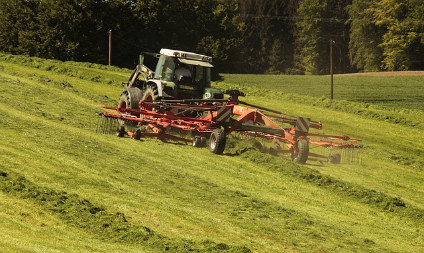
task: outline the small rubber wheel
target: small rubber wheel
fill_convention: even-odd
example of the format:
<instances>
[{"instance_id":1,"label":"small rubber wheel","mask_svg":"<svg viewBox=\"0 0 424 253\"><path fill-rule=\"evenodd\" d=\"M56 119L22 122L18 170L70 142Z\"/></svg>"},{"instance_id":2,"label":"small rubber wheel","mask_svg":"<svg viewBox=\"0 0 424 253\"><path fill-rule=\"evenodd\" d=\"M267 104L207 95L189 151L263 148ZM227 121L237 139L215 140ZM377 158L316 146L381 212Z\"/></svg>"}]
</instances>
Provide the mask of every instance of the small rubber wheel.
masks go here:
<instances>
[{"instance_id":1,"label":"small rubber wheel","mask_svg":"<svg viewBox=\"0 0 424 253\"><path fill-rule=\"evenodd\" d=\"M275 156L278 155L278 151L280 151L275 147L273 146L269 148L269 152L270 154Z\"/></svg>"},{"instance_id":2,"label":"small rubber wheel","mask_svg":"<svg viewBox=\"0 0 424 253\"><path fill-rule=\"evenodd\" d=\"M341 155L338 153L331 153L330 155L329 153L328 159L328 163L336 164L340 164L341 160Z\"/></svg>"},{"instance_id":3,"label":"small rubber wheel","mask_svg":"<svg viewBox=\"0 0 424 253\"><path fill-rule=\"evenodd\" d=\"M126 133L125 127L123 126L119 126L117 130L117 137L124 137Z\"/></svg>"},{"instance_id":4,"label":"small rubber wheel","mask_svg":"<svg viewBox=\"0 0 424 253\"><path fill-rule=\"evenodd\" d=\"M140 140L141 138L142 133L141 129L136 129L132 137L132 138L136 140Z\"/></svg>"},{"instance_id":5,"label":"small rubber wheel","mask_svg":"<svg viewBox=\"0 0 424 253\"><path fill-rule=\"evenodd\" d=\"M225 132L221 129L218 128L213 130L210 137L209 148L210 151L215 154L223 154L224 148L225 150L226 141L226 137Z\"/></svg>"},{"instance_id":6,"label":"small rubber wheel","mask_svg":"<svg viewBox=\"0 0 424 253\"><path fill-rule=\"evenodd\" d=\"M193 147L201 147L202 144L201 139L199 136L195 136L194 138L193 136L193 144L192 142Z\"/></svg>"},{"instance_id":7,"label":"small rubber wheel","mask_svg":"<svg viewBox=\"0 0 424 253\"><path fill-rule=\"evenodd\" d=\"M201 137L200 138L202 147L206 146L207 140L207 138L203 136Z\"/></svg>"},{"instance_id":8,"label":"small rubber wheel","mask_svg":"<svg viewBox=\"0 0 424 253\"><path fill-rule=\"evenodd\" d=\"M292 160L296 163L301 164L305 164L308 158L309 154L309 144L307 140L305 139L299 139L297 142L297 147L298 153L296 154L292 149Z\"/></svg>"},{"instance_id":9,"label":"small rubber wheel","mask_svg":"<svg viewBox=\"0 0 424 253\"><path fill-rule=\"evenodd\" d=\"M203 136L194 136L193 139L193 147L204 147L206 146L207 138Z\"/></svg>"}]
</instances>

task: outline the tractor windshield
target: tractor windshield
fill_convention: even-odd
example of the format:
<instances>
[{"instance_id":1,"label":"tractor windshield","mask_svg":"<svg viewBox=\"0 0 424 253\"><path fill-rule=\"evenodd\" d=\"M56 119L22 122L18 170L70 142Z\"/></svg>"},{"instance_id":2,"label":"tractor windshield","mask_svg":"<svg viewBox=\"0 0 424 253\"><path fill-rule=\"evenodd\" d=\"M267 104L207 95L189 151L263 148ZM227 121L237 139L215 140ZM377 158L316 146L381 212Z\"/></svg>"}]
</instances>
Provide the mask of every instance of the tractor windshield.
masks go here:
<instances>
[{"instance_id":1,"label":"tractor windshield","mask_svg":"<svg viewBox=\"0 0 424 253\"><path fill-rule=\"evenodd\" d=\"M191 60L181 59L169 56L161 55L159 58L157 66L155 72L155 79L167 81L179 81L181 78L180 74L181 69L185 69L184 70L182 75L188 77L195 83L199 84L204 87L210 87L211 77L211 69L212 65L208 63L204 62Z\"/></svg>"}]
</instances>

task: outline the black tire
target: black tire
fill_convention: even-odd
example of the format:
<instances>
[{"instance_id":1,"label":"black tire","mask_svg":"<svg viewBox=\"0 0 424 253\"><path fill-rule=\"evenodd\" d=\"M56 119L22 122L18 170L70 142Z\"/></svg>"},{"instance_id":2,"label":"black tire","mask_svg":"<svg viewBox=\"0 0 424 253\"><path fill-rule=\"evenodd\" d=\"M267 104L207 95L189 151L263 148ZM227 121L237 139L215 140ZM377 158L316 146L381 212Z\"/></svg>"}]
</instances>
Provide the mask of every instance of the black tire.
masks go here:
<instances>
[{"instance_id":1,"label":"black tire","mask_svg":"<svg viewBox=\"0 0 424 253\"><path fill-rule=\"evenodd\" d=\"M212 153L222 155L225 148L226 142L226 136L225 132L221 129L217 128L218 129L214 129L210 136L209 149Z\"/></svg>"},{"instance_id":2,"label":"black tire","mask_svg":"<svg viewBox=\"0 0 424 253\"><path fill-rule=\"evenodd\" d=\"M151 85L147 87L146 87L143 92L142 100L145 101L156 101L159 97L158 93L158 89L156 85ZM145 105L144 109L149 110L155 111L154 110L154 108L146 106Z\"/></svg>"},{"instance_id":3,"label":"black tire","mask_svg":"<svg viewBox=\"0 0 424 253\"><path fill-rule=\"evenodd\" d=\"M193 139L193 144L192 142L193 147L199 147L197 148L205 147L206 145L206 137L202 136L194 136Z\"/></svg>"},{"instance_id":4,"label":"black tire","mask_svg":"<svg viewBox=\"0 0 424 253\"><path fill-rule=\"evenodd\" d=\"M117 130L117 134L116 132L117 137L124 137L126 133L125 127L123 126L119 126Z\"/></svg>"},{"instance_id":5,"label":"black tire","mask_svg":"<svg viewBox=\"0 0 424 253\"><path fill-rule=\"evenodd\" d=\"M142 133L141 128L140 130L139 128L135 130L133 135L132 138L136 140L140 140L141 138Z\"/></svg>"},{"instance_id":6,"label":"black tire","mask_svg":"<svg viewBox=\"0 0 424 253\"><path fill-rule=\"evenodd\" d=\"M308 158L309 154L309 144L307 140L308 139L299 139L297 142L297 146L298 152L296 155L293 150L292 153L292 160L296 163L301 164L305 164Z\"/></svg>"},{"instance_id":7,"label":"black tire","mask_svg":"<svg viewBox=\"0 0 424 253\"><path fill-rule=\"evenodd\" d=\"M139 88L133 87L128 87L122 92L118 107L121 108L138 109L139 107L139 101L141 100L142 96L141 91Z\"/></svg>"},{"instance_id":8,"label":"black tire","mask_svg":"<svg viewBox=\"0 0 424 253\"><path fill-rule=\"evenodd\" d=\"M338 153L331 153L330 155L329 153L328 162L329 163L336 164L340 164L341 160L341 155Z\"/></svg>"},{"instance_id":9,"label":"black tire","mask_svg":"<svg viewBox=\"0 0 424 253\"><path fill-rule=\"evenodd\" d=\"M201 138L199 136L195 136L194 138L193 136L193 144L192 142L193 147L201 147L202 145Z\"/></svg>"},{"instance_id":10,"label":"black tire","mask_svg":"<svg viewBox=\"0 0 424 253\"><path fill-rule=\"evenodd\" d=\"M139 89L135 87L127 87L122 93L118 104L118 108L138 109L139 108L138 104L141 99L142 98L140 89ZM137 122L130 122L123 120L118 120L120 125L135 126L137 125ZM126 113L130 115L132 114L128 113Z\"/></svg>"},{"instance_id":11,"label":"black tire","mask_svg":"<svg viewBox=\"0 0 424 253\"><path fill-rule=\"evenodd\" d=\"M275 156L278 155L278 151L280 151L275 147L273 146L269 148L269 152L270 154Z\"/></svg>"}]
</instances>

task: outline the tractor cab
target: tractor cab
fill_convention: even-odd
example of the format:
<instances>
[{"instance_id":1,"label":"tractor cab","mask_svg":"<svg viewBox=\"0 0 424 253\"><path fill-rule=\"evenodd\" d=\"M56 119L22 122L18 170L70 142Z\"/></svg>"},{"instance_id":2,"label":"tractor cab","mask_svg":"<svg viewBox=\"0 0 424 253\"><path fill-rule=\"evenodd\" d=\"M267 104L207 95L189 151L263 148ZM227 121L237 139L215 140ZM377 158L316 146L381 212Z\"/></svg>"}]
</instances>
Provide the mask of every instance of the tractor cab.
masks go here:
<instances>
[{"instance_id":1,"label":"tractor cab","mask_svg":"<svg viewBox=\"0 0 424 253\"><path fill-rule=\"evenodd\" d=\"M162 81L168 88L173 87L176 97L181 98L211 98L212 94L207 92L207 91L211 89L211 79L212 57L183 51L166 49L161 49L154 76L154 79Z\"/></svg>"}]
</instances>

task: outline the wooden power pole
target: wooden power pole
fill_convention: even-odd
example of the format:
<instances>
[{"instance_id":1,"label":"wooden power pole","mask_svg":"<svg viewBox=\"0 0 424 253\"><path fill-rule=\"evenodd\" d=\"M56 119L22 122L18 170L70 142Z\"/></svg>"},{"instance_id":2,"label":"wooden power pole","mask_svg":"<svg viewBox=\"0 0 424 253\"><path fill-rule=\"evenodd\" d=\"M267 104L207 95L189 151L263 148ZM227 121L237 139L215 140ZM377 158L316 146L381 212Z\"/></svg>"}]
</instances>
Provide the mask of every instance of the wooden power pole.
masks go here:
<instances>
[{"instance_id":1,"label":"wooden power pole","mask_svg":"<svg viewBox=\"0 0 424 253\"><path fill-rule=\"evenodd\" d=\"M333 45L334 41L332 40L330 40L330 68L331 84L331 99L333 99L333 55L332 57L333 51Z\"/></svg>"},{"instance_id":2,"label":"wooden power pole","mask_svg":"<svg viewBox=\"0 0 424 253\"><path fill-rule=\"evenodd\" d=\"M112 30L109 30L108 35L109 33L109 53L108 64L109 66L111 65L111 61L112 45Z\"/></svg>"}]
</instances>

